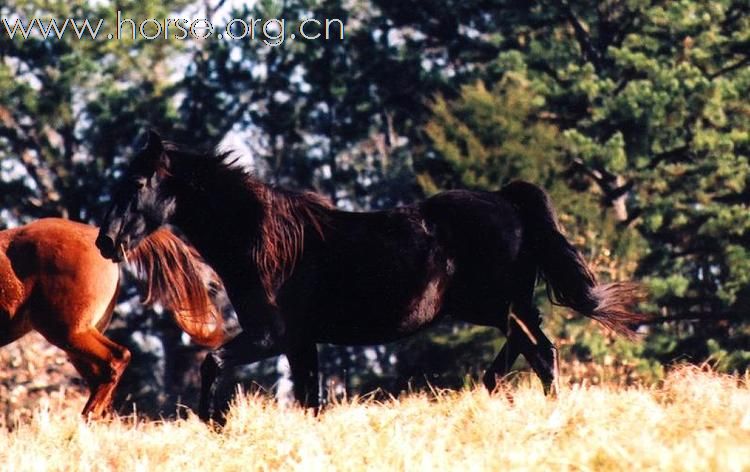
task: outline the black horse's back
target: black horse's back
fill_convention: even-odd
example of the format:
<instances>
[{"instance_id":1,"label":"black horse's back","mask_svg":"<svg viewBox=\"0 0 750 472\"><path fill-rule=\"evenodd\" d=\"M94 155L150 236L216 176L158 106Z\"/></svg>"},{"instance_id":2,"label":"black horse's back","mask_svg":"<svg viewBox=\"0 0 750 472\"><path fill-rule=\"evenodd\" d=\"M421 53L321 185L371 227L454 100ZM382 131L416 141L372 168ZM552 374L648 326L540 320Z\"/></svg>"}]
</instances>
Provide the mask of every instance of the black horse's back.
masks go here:
<instances>
[{"instance_id":1,"label":"black horse's back","mask_svg":"<svg viewBox=\"0 0 750 472\"><path fill-rule=\"evenodd\" d=\"M440 241L455 254L472 259L488 261L499 259L509 261L515 258L520 248L522 228L518 214L509 202L499 197L497 193L479 191L455 190L438 194L424 201L419 207L427 222L435 225Z\"/></svg>"}]
</instances>

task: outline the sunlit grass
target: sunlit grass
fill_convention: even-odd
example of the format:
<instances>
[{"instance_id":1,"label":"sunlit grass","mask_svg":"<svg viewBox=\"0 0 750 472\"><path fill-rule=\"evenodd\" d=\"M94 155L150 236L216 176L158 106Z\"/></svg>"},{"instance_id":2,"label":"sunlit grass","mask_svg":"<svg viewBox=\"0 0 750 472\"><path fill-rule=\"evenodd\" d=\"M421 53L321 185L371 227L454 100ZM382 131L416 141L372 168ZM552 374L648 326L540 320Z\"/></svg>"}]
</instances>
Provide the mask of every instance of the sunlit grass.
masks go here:
<instances>
[{"instance_id":1,"label":"sunlit grass","mask_svg":"<svg viewBox=\"0 0 750 472\"><path fill-rule=\"evenodd\" d=\"M30 421L0 434L0 462L3 470L451 470L708 470L750 470L750 379L703 372L694 368L682 368L671 373L659 387L643 388L611 386L574 387L563 389L558 399L545 398L536 382L524 382L505 393L491 396L479 388L458 392L433 392L414 394L384 402L358 398L329 407L318 418L297 408L282 409L266 396L242 396L233 408L223 433L213 431L193 416L183 420L150 422L124 417L102 422L83 422L74 409L40 406Z\"/></svg>"}]
</instances>

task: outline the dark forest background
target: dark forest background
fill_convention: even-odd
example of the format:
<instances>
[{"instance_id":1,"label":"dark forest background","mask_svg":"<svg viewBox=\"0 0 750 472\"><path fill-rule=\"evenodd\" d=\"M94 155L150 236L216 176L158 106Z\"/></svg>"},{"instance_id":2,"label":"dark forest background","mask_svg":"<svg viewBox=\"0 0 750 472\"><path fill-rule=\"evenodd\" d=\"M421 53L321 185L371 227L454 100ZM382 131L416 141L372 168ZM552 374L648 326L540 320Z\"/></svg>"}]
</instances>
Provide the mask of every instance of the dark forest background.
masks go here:
<instances>
[{"instance_id":1,"label":"dark forest background","mask_svg":"<svg viewBox=\"0 0 750 472\"><path fill-rule=\"evenodd\" d=\"M343 209L365 210L404 205L447 188L495 188L520 177L549 189L567 234L584 253L602 280L638 279L650 290L642 309L658 317L641 328L642 342L620 340L591 323L551 306L538 291L546 329L561 347L567 381L657 381L672 362L708 363L721 371L745 371L750 363L750 7L746 1L722 0L700 1L328 0L259 1L245 7L220 1L102 1L94 3L5 0L0 7L1 18L104 18L110 25L118 8L130 18L209 18L222 25L230 18L285 18L287 33L303 18L343 20L345 39L291 40L272 48L257 40L142 40L12 39L0 28L0 229L53 215L96 224L106 206L108 190L131 153L135 137L148 125L160 130L165 137L192 147L237 147L253 171L269 182L324 193ZM504 340L495 331L447 324L404 342L370 348L322 347L321 362L329 395L366 393L378 387L392 391L431 385L458 387L472 382L493 357ZM140 306L135 285L129 280L109 334L135 352L120 402L136 401L139 411L170 410L176 402L193 406L201 350L182 337L167 314ZM272 360L236 375L284 390L283 366Z\"/></svg>"}]
</instances>

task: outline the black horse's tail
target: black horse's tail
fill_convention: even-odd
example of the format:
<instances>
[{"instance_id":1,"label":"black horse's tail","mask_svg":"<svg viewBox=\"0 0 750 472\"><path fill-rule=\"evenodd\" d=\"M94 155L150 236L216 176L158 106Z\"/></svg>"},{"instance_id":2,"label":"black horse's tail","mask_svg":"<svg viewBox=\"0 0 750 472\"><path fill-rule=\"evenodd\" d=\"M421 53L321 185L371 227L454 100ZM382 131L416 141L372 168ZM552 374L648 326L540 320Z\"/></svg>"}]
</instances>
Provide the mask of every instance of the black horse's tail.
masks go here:
<instances>
[{"instance_id":1,"label":"black horse's tail","mask_svg":"<svg viewBox=\"0 0 750 472\"><path fill-rule=\"evenodd\" d=\"M601 323L616 332L631 338L636 337L631 325L647 318L643 315L634 313L629 308L640 299L640 289L637 284L630 282L621 282L605 284L598 284L594 274L587 265L581 254L565 237L560 231L552 205L545 191L533 184L521 181L515 181L502 188L499 193L505 199L517 207L527 240L531 250L536 258L540 274L546 280L548 295L553 303L568 307Z\"/></svg>"}]
</instances>

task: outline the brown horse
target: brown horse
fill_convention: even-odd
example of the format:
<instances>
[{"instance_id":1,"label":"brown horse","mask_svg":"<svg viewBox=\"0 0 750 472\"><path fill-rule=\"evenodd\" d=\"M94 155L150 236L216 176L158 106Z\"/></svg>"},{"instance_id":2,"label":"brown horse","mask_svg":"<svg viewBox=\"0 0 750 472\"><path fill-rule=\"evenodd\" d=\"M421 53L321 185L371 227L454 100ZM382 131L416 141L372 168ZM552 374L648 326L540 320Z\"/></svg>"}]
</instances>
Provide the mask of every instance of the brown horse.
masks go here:
<instances>
[{"instance_id":1,"label":"brown horse","mask_svg":"<svg viewBox=\"0 0 750 472\"><path fill-rule=\"evenodd\" d=\"M0 346L7 345L35 329L52 344L64 350L75 367L88 384L91 394L83 410L85 416L100 417L110 407L114 391L130 358L130 351L101 334L111 319L118 295L120 272L119 265L102 257L94 244L97 234L95 227L60 219L43 219L25 226L0 232ZM126 255L137 273L146 279L147 293L144 303L158 302L174 313L175 322L198 343L210 346L217 346L223 339L222 318L211 302L203 281L201 263L196 254L170 231L157 231Z\"/></svg>"}]
</instances>

